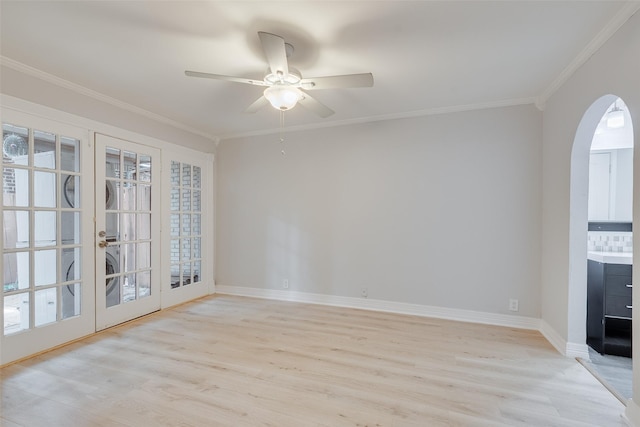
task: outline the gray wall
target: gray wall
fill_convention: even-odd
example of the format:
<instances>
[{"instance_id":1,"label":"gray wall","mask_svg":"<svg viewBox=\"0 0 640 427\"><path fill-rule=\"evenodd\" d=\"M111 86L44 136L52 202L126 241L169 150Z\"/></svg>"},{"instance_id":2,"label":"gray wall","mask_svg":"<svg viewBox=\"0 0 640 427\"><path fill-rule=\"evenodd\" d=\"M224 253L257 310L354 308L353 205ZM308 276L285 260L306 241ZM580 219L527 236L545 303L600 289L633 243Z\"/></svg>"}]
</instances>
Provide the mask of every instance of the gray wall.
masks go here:
<instances>
[{"instance_id":1,"label":"gray wall","mask_svg":"<svg viewBox=\"0 0 640 427\"><path fill-rule=\"evenodd\" d=\"M640 122L638 118L640 105L640 15L637 13L548 100L544 113L543 142L543 252L542 289L543 319L556 331L569 342L583 343L584 339L571 337L567 307L569 302L570 194L571 170L579 165L572 165L572 153L583 169L588 157L591 139L582 141L574 153L574 140L582 119L592 105L604 96L620 96L628 106L635 125L636 141ZM598 121L605 110L594 112ZM596 121L590 134L595 130ZM585 329L583 324L577 328ZM634 150L636 155L640 150Z\"/></svg>"},{"instance_id":2,"label":"gray wall","mask_svg":"<svg viewBox=\"0 0 640 427\"><path fill-rule=\"evenodd\" d=\"M616 97L621 97L628 106L634 125L634 142L640 141L640 13L636 13L548 100L544 113L543 125L543 223L542 246L542 321L571 346L585 346L586 265L586 187L588 180L588 160L590 143L598 121ZM634 348L634 395L640 395L640 355L637 344ZM634 222L640 225L640 185L634 185ZM632 403L627 406L627 414L635 425L640 425L640 412L638 406ZM640 181L640 150L634 150L634 183ZM640 342L640 315L634 314L634 342ZM634 251L640 251L639 233L634 233ZM640 292L634 292L634 307L640 307ZM634 262L634 277L640 277L640 264Z\"/></svg>"},{"instance_id":3,"label":"gray wall","mask_svg":"<svg viewBox=\"0 0 640 427\"><path fill-rule=\"evenodd\" d=\"M532 106L518 106L364 124L285 134L286 157L281 155L277 135L225 140L217 148L218 182L217 215L217 285L280 289L285 278L293 291L359 297L362 286L368 288L369 298L469 310L540 317L541 155L541 112ZM507 311L509 297L521 300L519 313Z\"/></svg>"}]
</instances>

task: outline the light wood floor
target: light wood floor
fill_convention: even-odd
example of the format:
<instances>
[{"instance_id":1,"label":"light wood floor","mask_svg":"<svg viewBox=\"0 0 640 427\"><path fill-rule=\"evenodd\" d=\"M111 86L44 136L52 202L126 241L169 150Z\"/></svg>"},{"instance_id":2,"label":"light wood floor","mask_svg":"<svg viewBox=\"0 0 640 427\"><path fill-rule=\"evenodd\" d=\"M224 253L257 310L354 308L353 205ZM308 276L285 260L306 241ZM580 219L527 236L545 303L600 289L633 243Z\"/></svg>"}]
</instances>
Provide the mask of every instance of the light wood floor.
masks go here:
<instances>
[{"instance_id":1,"label":"light wood floor","mask_svg":"<svg viewBox=\"0 0 640 427\"><path fill-rule=\"evenodd\" d=\"M620 416L625 407L576 361L559 355L538 332L360 310L216 295L143 318L1 370L3 426L319 426L625 426Z\"/></svg>"}]
</instances>

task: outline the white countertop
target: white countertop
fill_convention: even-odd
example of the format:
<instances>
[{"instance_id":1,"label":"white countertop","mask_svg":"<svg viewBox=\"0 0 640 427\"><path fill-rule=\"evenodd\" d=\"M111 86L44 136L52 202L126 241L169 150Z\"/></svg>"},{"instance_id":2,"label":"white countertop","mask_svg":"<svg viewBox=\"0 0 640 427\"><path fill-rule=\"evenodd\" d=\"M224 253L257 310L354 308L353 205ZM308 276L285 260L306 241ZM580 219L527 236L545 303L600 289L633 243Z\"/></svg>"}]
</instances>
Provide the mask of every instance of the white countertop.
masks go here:
<instances>
[{"instance_id":1,"label":"white countertop","mask_svg":"<svg viewBox=\"0 0 640 427\"><path fill-rule=\"evenodd\" d=\"M620 264L633 265L633 254L628 252L604 252L588 251L588 259L591 260L603 263L616 264Z\"/></svg>"}]
</instances>

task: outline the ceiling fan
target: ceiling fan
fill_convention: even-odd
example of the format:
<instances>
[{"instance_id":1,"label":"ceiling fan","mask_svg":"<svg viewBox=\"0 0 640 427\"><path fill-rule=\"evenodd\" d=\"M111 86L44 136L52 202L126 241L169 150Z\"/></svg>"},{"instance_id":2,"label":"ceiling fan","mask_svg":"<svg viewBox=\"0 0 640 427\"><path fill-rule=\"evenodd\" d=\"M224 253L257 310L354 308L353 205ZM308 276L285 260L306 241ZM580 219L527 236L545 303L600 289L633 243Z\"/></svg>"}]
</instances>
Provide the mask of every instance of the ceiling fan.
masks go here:
<instances>
[{"instance_id":1,"label":"ceiling fan","mask_svg":"<svg viewBox=\"0 0 640 427\"><path fill-rule=\"evenodd\" d=\"M263 79L259 80L193 71L185 71L186 75L192 77L201 77L266 87L262 96L249 106L245 111L251 114L270 103L277 110L285 111L291 109L298 103L324 118L333 114L335 112L304 91L338 88L373 87L373 75L369 73L329 76L310 78L303 78L299 71L288 65L288 57L293 51L293 46L285 41L280 36L265 32L258 32L261 43L269 65L269 69Z\"/></svg>"}]
</instances>

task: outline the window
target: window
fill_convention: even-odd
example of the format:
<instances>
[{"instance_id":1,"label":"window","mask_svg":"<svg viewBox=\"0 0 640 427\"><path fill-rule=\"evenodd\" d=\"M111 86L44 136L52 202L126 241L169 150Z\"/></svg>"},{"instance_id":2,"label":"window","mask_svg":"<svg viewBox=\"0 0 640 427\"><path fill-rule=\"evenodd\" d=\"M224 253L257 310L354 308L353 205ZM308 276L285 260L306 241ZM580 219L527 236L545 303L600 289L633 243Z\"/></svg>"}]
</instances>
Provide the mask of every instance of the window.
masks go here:
<instances>
[{"instance_id":1,"label":"window","mask_svg":"<svg viewBox=\"0 0 640 427\"><path fill-rule=\"evenodd\" d=\"M80 140L40 130L4 123L3 128L3 191L2 210L3 232L2 261L3 281L4 335L9 335L60 321L80 314L82 269L81 264L81 222L80 185Z\"/></svg>"},{"instance_id":2,"label":"window","mask_svg":"<svg viewBox=\"0 0 640 427\"><path fill-rule=\"evenodd\" d=\"M202 269L202 193L201 189L202 177L201 168L190 164L171 161L171 194L170 198L171 208L171 215L170 219L171 229L170 259L171 265L171 288L178 288L202 281L201 273Z\"/></svg>"}]
</instances>

